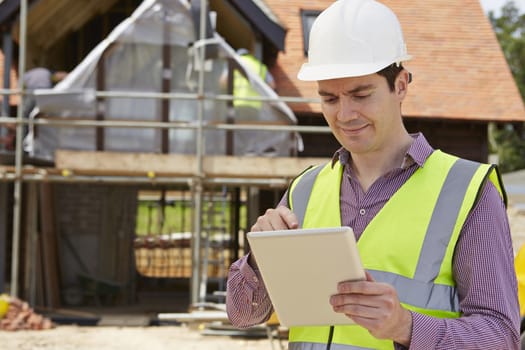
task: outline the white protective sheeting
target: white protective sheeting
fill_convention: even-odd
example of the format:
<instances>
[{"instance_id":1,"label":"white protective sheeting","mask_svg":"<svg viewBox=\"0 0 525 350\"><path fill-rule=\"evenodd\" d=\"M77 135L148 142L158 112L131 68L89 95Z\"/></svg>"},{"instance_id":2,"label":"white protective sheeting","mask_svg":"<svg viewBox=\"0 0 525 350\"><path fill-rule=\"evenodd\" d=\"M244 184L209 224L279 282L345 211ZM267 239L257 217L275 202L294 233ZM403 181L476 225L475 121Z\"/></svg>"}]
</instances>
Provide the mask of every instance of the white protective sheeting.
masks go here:
<instances>
[{"instance_id":1,"label":"white protective sheeting","mask_svg":"<svg viewBox=\"0 0 525 350\"><path fill-rule=\"evenodd\" d=\"M272 98L279 97L257 74L253 74L236 53L217 33L203 43L197 40L189 2L182 0L145 0L132 15L116 27L105 40L99 43L81 63L61 82L52 89L34 91L38 105L30 117L41 115L54 118L96 119L97 112L101 112L104 120L162 121L162 100L153 98L123 97L105 97L97 100L95 90L101 90L97 66L103 65L103 91L144 93L162 92L163 78L169 77L171 93L196 93L200 66L196 54L198 45L215 45L217 54L205 61L204 90L206 95L227 94L225 84L221 80L227 67L229 58L233 58L246 71L254 89L262 96ZM36 157L52 159L55 149L96 150L96 129L92 127L62 127L38 126L38 132L31 131L25 141L26 151ZM234 131L234 155L259 155L286 156L293 152L302 150L301 140L297 133L269 131L245 131ZM105 128L104 139L104 150L113 151L148 152L161 152L161 128ZM292 125L297 122L293 113L284 102L262 102L258 120L246 121L252 123ZM199 102L194 99L169 99L169 121L198 123ZM196 153L196 130L187 128L169 129L169 153ZM203 121L205 125L225 123L228 110L226 101L206 99L204 103ZM211 155L226 154L226 130L204 129L204 152ZM168 44L171 70L163 69L163 48ZM243 123L243 115L235 115L236 123Z\"/></svg>"}]
</instances>

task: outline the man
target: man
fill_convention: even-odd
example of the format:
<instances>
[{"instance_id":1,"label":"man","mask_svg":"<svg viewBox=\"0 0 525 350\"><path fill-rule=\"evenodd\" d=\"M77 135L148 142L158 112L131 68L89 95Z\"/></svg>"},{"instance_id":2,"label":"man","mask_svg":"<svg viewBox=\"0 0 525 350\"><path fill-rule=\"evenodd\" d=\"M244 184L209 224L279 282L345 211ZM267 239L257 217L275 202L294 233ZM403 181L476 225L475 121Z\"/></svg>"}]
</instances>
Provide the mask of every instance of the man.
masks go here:
<instances>
[{"instance_id":1,"label":"man","mask_svg":"<svg viewBox=\"0 0 525 350\"><path fill-rule=\"evenodd\" d=\"M247 72L242 73L239 69L233 70L232 93L235 98L232 102L233 108L230 115L229 122L257 123L268 118L261 100L249 99L261 97L261 93L254 88L251 81L246 76ZM249 130L239 130L235 132L234 144L241 145L247 145L241 150L246 154L260 155L266 149L271 147L261 146L267 144L268 135L261 136L260 132ZM243 64L243 68L259 76L270 88L275 89L275 83L273 77L265 64L254 56L251 52L244 48L239 48L237 52ZM224 86L227 83L227 70L221 79Z\"/></svg>"},{"instance_id":2,"label":"man","mask_svg":"<svg viewBox=\"0 0 525 350\"><path fill-rule=\"evenodd\" d=\"M68 73L64 71L55 71L42 67L35 67L25 72L23 76L24 86L26 94L24 98L22 107L23 111L22 113L24 119L29 119L36 106L36 101L34 93L34 90L39 89L50 89L65 78ZM12 128L12 139L11 148L14 150L16 138L15 140L16 129ZM24 138L32 127L28 125L24 125Z\"/></svg>"},{"instance_id":3,"label":"man","mask_svg":"<svg viewBox=\"0 0 525 350\"><path fill-rule=\"evenodd\" d=\"M65 78L67 76L67 72L63 71L52 71L46 68L42 67L36 67L29 70L24 74L23 78L24 82L24 86L28 94L27 95L24 101L24 118L28 118L30 113L35 106L36 102L33 93L34 90L39 89L49 89Z\"/></svg>"},{"instance_id":4,"label":"man","mask_svg":"<svg viewBox=\"0 0 525 350\"><path fill-rule=\"evenodd\" d=\"M401 64L411 58L407 53L400 25L394 13L387 7L373 0L338 0L321 13L312 26L310 37L309 62L303 65L298 76L300 80L317 81L324 116L334 135L342 146L329 164L308 170L296 179L277 208L267 210L252 227L252 231L346 225L353 228L367 276L367 281L341 281L337 287L338 293L327 300L336 312L344 314L355 322L353 326L290 327L289 350L306 349L519 349L519 315L510 231L504 201L504 192L495 167L456 158L431 148L422 134L409 135L403 125L401 109L411 77ZM248 254L231 265L227 288L227 311L232 324L240 328L251 326L268 320L273 310L253 256ZM299 205L300 198L307 198L307 204Z\"/></svg>"},{"instance_id":5,"label":"man","mask_svg":"<svg viewBox=\"0 0 525 350\"><path fill-rule=\"evenodd\" d=\"M68 73L61 71L50 71L49 69L41 67L37 67L27 71L23 76L24 86L27 94L24 99L23 110L23 117L27 119L37 103L32 92L36 89L43 89L50 88L63 79ZM0 144L3 144L6 150L15 150L16 134L16 124L6 124L7 134L0 138ZM28 127L27 124L24 128L24 135L27 134Z\"/></svg>"},{"instance_id":6,"label":"man","mask_svg":"<svg viewBox=\"0 0 525 350\"><path fill-rule=\"evenodd\" d=\"M251 83L242 73L237 70L234 70L233 75L233 89L232 94L238 98L233 100L233 105L236 109L236 113L246 119L251 120L256 120L260 119L259 113L262 105L262 101L244 99L244 97L260 97L260 94L253 88ZM242 61L249 70L257 75L269 86L273 89L276 88L274 79L272 75L265 64L258 59L245 48L239 48L237 53ZM227 86L228 72L226 69L221 78L221 86Z\"/></svg>"}]
</instances>

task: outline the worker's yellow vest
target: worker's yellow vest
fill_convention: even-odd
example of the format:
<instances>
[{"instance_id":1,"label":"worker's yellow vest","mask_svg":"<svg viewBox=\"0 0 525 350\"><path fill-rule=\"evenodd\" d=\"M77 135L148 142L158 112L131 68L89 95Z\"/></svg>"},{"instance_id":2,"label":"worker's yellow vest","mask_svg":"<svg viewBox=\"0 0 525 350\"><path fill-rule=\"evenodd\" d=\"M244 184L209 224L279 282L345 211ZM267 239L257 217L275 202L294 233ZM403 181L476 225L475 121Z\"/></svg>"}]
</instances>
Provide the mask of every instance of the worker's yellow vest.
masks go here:
<instances>
[{"instance_id":1,"label":"worker's yellow vest","mask_svg":"<svg viewBox=\"0 0 525 350\"><path fill-rule=\"evenodd\" d=\"M364 267L378 281L390 283L395 287L402 305L410 310L440 318L455 318L460 316L459 302L452 272L452 257L461 229L487 178L491 180L498 189L505 202L506 198L498 171L494 166L460 159L436 150L427 160L390 199L368 225L358 241L358 246ZM311 169L305 172L292 183L289 193L289 204L304 228L341 226L340 197L340 187L343 167L337 162L333 167L329 164ZM327 342L331 341L333 349L394 349L393 341L376 339L364 328L356 325L327 327L290 327L289 350L307 349L312 350L325 349Z\"/></svg>"},{"instance_id":2,"label":"worker's yellow vest","mask_svg":"<svg viewBox=\"0 0 525 350\"><path fill-rule=\"evenodd\" d=\"M234 74L234 84L233 95L236 97L258 97L261 95L255 91L248 80L239 72L235 69ZM246 64L251 71L256 73L264 80L267 73L267 67L262 63L250 54L241 55L242 62ZM256 100L234 99L233 104L236 107L250 107L258 109L262 107L262 102Z\"/></svg>"}]
</instances>

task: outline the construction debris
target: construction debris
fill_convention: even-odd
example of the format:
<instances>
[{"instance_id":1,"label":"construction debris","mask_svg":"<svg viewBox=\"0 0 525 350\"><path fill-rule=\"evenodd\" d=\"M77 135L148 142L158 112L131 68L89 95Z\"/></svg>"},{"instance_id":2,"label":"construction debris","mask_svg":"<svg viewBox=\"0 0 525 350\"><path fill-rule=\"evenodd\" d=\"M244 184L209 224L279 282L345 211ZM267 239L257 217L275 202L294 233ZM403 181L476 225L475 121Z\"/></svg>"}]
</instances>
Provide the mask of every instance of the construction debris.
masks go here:
<instances>
[{"instance_id":1,"label":"construction debris","mask_svg":"<svg viewBox=\"0 0 525 350\"><path fill-rule=\"evenodd\" d=\"M0 297L0 330L14 331L21 330L37 330L50 329L54 327L54 325L51 320L39 314L35 313L28 303L17 298L2 294Z\"/></svg>"}]
</instances>

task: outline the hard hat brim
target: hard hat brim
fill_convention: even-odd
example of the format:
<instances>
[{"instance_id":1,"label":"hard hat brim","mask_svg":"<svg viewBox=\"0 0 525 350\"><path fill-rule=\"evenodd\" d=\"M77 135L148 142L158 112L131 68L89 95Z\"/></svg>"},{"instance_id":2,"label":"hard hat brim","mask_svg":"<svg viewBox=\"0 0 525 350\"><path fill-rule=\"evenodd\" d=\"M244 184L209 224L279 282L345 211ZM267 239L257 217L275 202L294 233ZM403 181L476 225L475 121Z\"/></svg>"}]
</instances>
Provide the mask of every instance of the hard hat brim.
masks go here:
<instances>
[{"instance_id":1,"label":"hard hat brim","mask_svg":"<svg viewBox=\"0 0 525 350\"><path fill-rule=\"evenodd\" d=\"M407 54L394 61L390 61L358 64L353 63L351 64L336 64L314 65L307 63L303 64L297 76L298 79L304 81L314 81L353 77L363 76L376 73L392 64L396 62L401 62L410 60L412 56Z\"/></svg>"}]
</instances>

